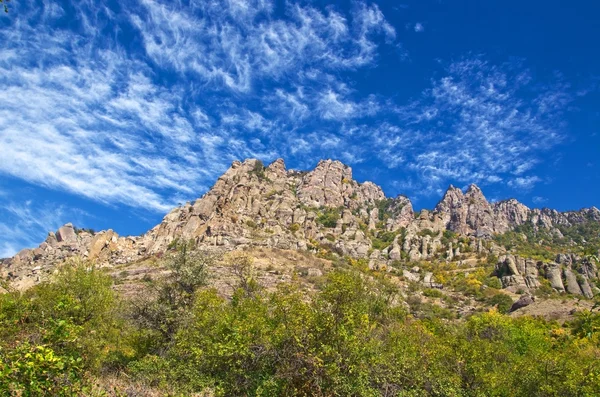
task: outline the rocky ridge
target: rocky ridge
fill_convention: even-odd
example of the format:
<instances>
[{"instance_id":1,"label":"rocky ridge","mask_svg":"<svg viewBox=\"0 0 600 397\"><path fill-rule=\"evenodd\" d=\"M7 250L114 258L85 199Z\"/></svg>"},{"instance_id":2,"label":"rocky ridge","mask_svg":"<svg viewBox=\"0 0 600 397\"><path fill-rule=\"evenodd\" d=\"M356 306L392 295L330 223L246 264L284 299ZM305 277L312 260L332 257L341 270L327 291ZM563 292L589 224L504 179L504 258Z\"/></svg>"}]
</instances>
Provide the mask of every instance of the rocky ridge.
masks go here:
<instances>
[{"instance_id":1,"label":"rocky ridge","mask_svg":"<svg viewBox=\"0 0 600 397\"><path fill-rule=\"evenodd\" d=\"M306 172L287 170L283 161L278 159L265 168L260 160L250 159L243 162L235 161L204 196L194 202L176 208L166 215L162 222L141 236L121 237L111 230L93 234L78 230L69 223L53 233L37 248L24 250L0 263L0 276L23 288L38 282L68 257L81 256L104 266L126 263L163 254L177 239L194 240L198 246L214 246L226 249L242 249L256 246L329 253L367 259L370 268L389 269L399 263L408 263L423 260L458 260L465 251L499 257L495 272L504 287L514 291L527 291L540 287L540 278L548 280L553 289L590 297L598 291L591 281L599 278L595 261L566 253L553 261L545 262L517 256L492 242L491 236L509 231L526 224L554 235L561 235L559 228L589 222L600 222L600 211L594 207L578 211L560 212L549 209L531 209L514 199L493 203L488 202L479 187L472 185L465 191L451 185L433 211L424 210L416 214L408 197L386 198L381 188L370 182L359 183L353 179L351 168L338 161L322 160L314 170ZM406 271L405 277L438 286L431 274Z\"/></svg>"}]
</instances>

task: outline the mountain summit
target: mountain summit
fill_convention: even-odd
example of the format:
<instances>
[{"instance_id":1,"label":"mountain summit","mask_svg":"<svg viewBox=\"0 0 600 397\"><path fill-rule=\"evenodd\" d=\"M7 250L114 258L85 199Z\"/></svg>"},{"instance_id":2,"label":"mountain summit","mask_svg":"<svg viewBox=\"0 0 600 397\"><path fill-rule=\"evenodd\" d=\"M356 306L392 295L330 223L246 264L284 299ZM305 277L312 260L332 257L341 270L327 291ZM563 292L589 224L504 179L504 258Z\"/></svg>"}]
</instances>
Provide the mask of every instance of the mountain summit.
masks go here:
<instances>
[{"instance_id":1,"label":"mountain summit","mask_svg":"<svg viewBox=\"0 0 600 397\"><path fill-rule=\"evenodd\" d=\"M565 213L547 209L531 209L514 199L493 203L488 202L480 188L473 184L465 191L451 185L433 211L414 212L410 200L404 196L387 198L380 187L370 182L359 183L353 179L351 167L334 160L321 160L312 171L287 170L283 160L279 159L265 167L260 160L249 159L242 162L235 161L206 194L194 202L175 208L157 225L142 236L121 237L111 230L95 233L79 230L69 223L53 233L37 248L23 250L12 258L3 260L0 269L6 278L23 287L39 281L59 263L72 256L79 255L107 266L126 263L163 254L178 240L193 240L198 247L218 247L229 250L260 246L282 249L318 252L327 251L334 255L368 259L369 267L384 269L399 263L426 260L456 260L465 252L475 252L480 255L500 257L498 274L505 287L535 289L540 283L535 280L539 275L549 278L557 290L565 290L570 276L562 268L579 266L579 258L554 260L552 265L534 262L526 269L525 261L513 255L511 249L495 243L492 237L519 229L558 239L564 238L563 231L589 222L600 223L600 211L595 207ZM572 285L570 292L591 295L592 287L586 280L598 276L595 266L583 272L583 280Z\"/></svg>"}]
</instances>

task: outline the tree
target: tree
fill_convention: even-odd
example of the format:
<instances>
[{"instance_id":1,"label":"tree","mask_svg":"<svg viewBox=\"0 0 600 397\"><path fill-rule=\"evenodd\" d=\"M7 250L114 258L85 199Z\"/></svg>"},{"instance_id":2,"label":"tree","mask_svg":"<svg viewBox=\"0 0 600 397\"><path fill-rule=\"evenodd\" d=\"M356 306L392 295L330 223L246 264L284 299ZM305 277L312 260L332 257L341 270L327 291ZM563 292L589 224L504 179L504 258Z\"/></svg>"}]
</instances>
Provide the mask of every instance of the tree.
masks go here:
<instances>
[{"instance_id":1,"label":"tree","mask_svg":"<svg viewBox=\"0 0 600 397\"><path fill-rule=\"evenodd\" d=\"M260 286L257 280L255 266L254 268L253 258L246 255L235 252L228 255L226 261L229 268L235 281L231 286L234 290L234 292L241 291L244 296L250 297L260 290Z\"/></svg>"},{"instance_id":2,"label":"tree","mask_svg":"<svg viewBox=\"0 0 600 397\"><path fill-rule=\"evenodd\" d=\"M148 293L142 293L132 302L130 316L140 329L150 330L160 335L157 347L161 349L166 349L180 326L189 314L189 310L193 303L197 291L207 285L208 275L208 270L216 261L216 256L200 251L195 251L193 241L188 242L176 242L173 246L176 252L166 259L166 266L170 273L162 279L148 283Z\"/></svg>"}]
</instances>

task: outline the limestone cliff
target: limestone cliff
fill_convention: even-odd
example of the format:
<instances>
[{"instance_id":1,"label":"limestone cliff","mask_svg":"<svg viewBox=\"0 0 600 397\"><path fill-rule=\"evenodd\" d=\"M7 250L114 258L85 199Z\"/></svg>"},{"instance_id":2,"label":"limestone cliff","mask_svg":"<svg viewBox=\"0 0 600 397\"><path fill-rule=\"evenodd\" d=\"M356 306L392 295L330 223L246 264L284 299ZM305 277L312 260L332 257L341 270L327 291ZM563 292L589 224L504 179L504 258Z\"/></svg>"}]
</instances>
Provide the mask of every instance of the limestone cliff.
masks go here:
<instances>
[{"instance_id":1,"label":"limestone cliff","mask_svg":"<svg viewBox=\"0 0 600 397\"><path fill-rule=\"evenodd\" d=\"M370 267L389 267L395 263L433 259L450 261L459 258L464 251L500 257L496 273L506 288L519 289L538 288L540 275L547 278L555 289L590 296L594 288L586 280L597 278L596 266L579 258L543 263L515 256L493 243L490 237L526 224L560 234L559 226L567 226L590 221L600 222L600 211L595 208L563 213L548 209L531 209L513 199L494 203L489 203L478 186L472 185L464 192L451 185L433 211L424 210L416 215L408 197L386 198L381 188L370 182L359 183L353 179L351 168L338 161L322 160L310 172L287 170L283 160L279 159L266 167L259 160L250 159L243 162L235 161L206 194L194 202L175 208L157 225L142 236L121 237L111 230L93 234L78 230L69 224L52 233L38 248L21 250L15 257L3 260L0 265L0 275L22 286L38 282L59 263L72 256L81 256L108 266L160 255L177 239L192 240L199 246L219 246L229 250L253 246L265 246L284 249L319 251L323 250L358 258L368 258Z\"/></svg>"}]
</instances>

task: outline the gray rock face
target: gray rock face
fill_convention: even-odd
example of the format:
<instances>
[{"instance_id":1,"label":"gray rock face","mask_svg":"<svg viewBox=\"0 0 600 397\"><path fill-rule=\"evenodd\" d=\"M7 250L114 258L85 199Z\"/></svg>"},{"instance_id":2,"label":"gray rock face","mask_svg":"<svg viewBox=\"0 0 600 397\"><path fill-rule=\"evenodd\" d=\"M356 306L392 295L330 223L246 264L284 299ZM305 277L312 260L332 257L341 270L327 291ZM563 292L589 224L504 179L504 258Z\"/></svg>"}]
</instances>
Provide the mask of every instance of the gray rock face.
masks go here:
<instances>
[{"instance_id":1,"label":"gray rock face","mask_svg":"<svg viewBox=\"0 0 600 397\"><path fill-rule=\"evenodd\" d=\"M395 261L439 259L461 263L474 252L484 255L491 252L501 257L495 271L506 289L527 291L538 287L540 274L548 278L554 288L562 292L566 289L588 296L596 291L588 281L599 277L596 264L566 255L557 259L557 264L543 264L510 255L488 240L493 233L501 233L530 221L536 228L547 227L559 233L555 225L569 225L593 219L600 221L600 212L595 208L574 212L561 213L551 210L531 210L514 199L490 204L477 186L472 185L465 191L451 186L433 211L422 210L416 219L410 200L404 196L387 199L380 187L370 182L359 183L353 179L351 168L338 161L322 160L313 170L306 172L288 170L283 160L278 159L266 167L255 158L242 161L235 161L206 194L194 202L175 208L164 217L161 223L140 237L121 237L111 230L94 234L78 231L70 223L48 235L47 240L34 250L25 250L0 264L0 274L13 274L15 279L38 277L69 257L82 256L103 265L113 265L164 253L175 239L192 240L198 245L243 249L249 246L259 246L318 251L325 248L339 254L368 259L372 268L388 268ZM379 250L373 250L373 240L382 232L394 233L393 240ZM462 235L460 239L443 236L447 229ZM407 277L420 279L420 275L410 272ZM428 279L425 283L432 286L437 283Z\"/></svg>"},{"instance_id":2,"label":"gray rock face","mask_svg":"<svg viewBox=\"0 0 600 397\"><path fill-rule=\"evenodd\" d=\"M527 306L533 303L535 298L530 295L524 295L520 297L518 301L514 302L509 311L509 312L513 312L517 310Z\"/></svg>"},{"instance_id":3,"label":"gray rock face","mask_svg":"<svg viewBox=\"0 0 600 397\"><path fill-rule=\"evenodd\" d=\"M574 295L583 295L583 294L574 273L568 268L564 268L563 271L566 282L566 291Z\"/></svg>"},{"instance_id":4,"label":"gray rock face","mask_svg":"<svg viewBox=\"0 0 600 397\"><path fill-rule=\"evenodd\" d=\"M71 223L69 223L59 228L56 234L56 238L58 242L76 242L77 240L77 236Z\"/></svg>"},{"instance_id":5,"label":"gray rock face","mask_svg":"<svg viewBox=\"0 0 600 397\"><path fill-rule=\"evenodd\" d=\"M562 236L557 226L569 226L591 220L596 222L600 216L600 210L594 207L577 211L566 212L562 213L552 209L531 209L514 199L505 200L490 205L479 188L475 185L470 185L464 195L461 189L450 186L443 197L434 210L441 218L445 228L461 234L482 237L489 236L494 233L503 233L523 224L530 222L536 227L546 228L558 236Z\"/></svg>"},{"instance_id":6,"label":"gray rock face","mask_svg":"<svg viewBox=\"0 0 600 397\"><path fill-rule=\"evenodd\" d=\"M582 278L581 282L579 284L582 292L585 297L589 298L593 298L594 294L594 293L587 279L586 278Z\"/></svg>"},{"instance_id":7,"label":"gray rock face","mask_svg":"<svg viewBox=\"0 0 600 397\"><path fill-rule=\"evenodd\" d=\"M475 185L470 185L464 195L460 189L450 186L443 198L436 207L435 212L441 214L446 229L465 235L476 235L479 237L489 236L496 232L494 215L492 207L485 198L481 190Z\"/></svg>"},{"instance_id":8,"label":"gray rock face","mask_svg":"<svg viewBox=\"0 0 600 397\"><path fill-rule=\"evenodd\" d=\"M562 281L561 274L561 265L554 263L550 263L546 265L545 276L550 281L551 287L560 292L564 292L565 290L564 285Z\"/></svg>"},{"instance_id":9,"label":"gray rock face","mask_svg":"<svg viewBox=\"0 0 600 397\"><path fill-rule=\"evenodd\" d=\"M504 288L506 288L514 292L521 290L526 291L539 287L538 272L538 264L532 260L526 260L520 257L512 255L506 255L501 257L500 257L495 269L495 273L500 279Z\"/></svg>"}]
</instances>

